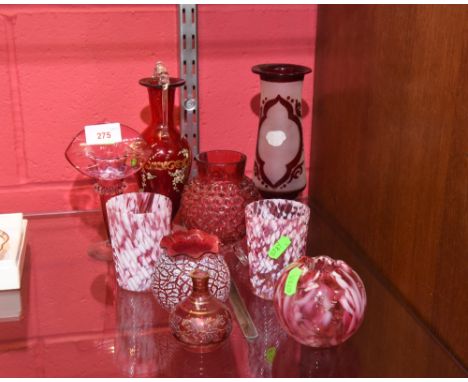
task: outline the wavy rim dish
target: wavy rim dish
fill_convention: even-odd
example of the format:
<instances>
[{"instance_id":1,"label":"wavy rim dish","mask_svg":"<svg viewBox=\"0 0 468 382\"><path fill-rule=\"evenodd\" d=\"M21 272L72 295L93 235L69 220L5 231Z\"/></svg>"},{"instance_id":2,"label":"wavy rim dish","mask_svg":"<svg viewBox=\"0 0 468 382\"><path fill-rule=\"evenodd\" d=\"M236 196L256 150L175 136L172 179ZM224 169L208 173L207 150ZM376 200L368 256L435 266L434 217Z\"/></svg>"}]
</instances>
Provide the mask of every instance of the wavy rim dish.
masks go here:
<instances>
[{"instance_id":1,"label":"wavy rim dish","mask_svg":"<svg viewBox=\"0 0 468 382\"><path fill-rule=\"evenodd\" d=\"M4 246L8 243L9 239L9 235L5 232L1 230L0 231L0 251L1 253L4 249Z\"/></svg>"}]
</instances>

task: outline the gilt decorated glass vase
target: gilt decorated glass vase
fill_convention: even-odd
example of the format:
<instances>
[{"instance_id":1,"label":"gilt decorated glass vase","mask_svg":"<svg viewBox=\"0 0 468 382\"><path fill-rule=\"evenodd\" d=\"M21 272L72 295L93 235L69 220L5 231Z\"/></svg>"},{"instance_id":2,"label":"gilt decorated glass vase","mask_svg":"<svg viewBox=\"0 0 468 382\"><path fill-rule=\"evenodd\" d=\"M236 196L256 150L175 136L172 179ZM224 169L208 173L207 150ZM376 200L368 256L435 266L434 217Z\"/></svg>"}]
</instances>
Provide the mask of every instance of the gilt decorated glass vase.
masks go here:
<instances>
[{"instance_id":1,"label":"gilt decorated glass vase","mask_svg":"<svg viewBox=\"0 0 468 382\"><path fill-rule=\"evenodd\" d=\"M193 287L192 280L190 273L197 269L207 273L209 277L208 287L211 294L221 301L225 301L229 298L230 284L230 274L228 266L223 256L219 252L219 239L215 236L199 230L194 229L186 231L177 231L161 239L160 245L164 250L156 262L152 285L153 294L161 306L168 311L172 311L176 305L191 295Z\"/></svg>"},{"instance_id":2,"label":"gilt decorated glass vase","mask_svg":"<svg viewBox=\"0 0 468 382\"><path fill-rule=\"evenodd\" d=\"M220 301L213 296L210 292L208 284L209 278L208 273L197 269L190 273L193 286L193 290L189 297L180 303L170 315L169 320L169 324L174 337L189 351L200 353L206 353L218 349L230 335L232 328L232 319L229 309Z\"/></svg>"},{"instance_id":3,"label":"gilt decorated glass vase","mask_svg":"<svg viewBox=\"0 0 468 382\"><path fill-rule=\"evenodd\" d=\"M186 227L200 229L219 237L223 243L231 243L243 238L245 234L245 218L244 209L248 204L261 198L251 179L244 175L246 156L239 152L228 150L214 150L201 153L194 158L198 169L198 174L185 188L182 196L181 217Z\"/></svg>"},{"instance_id":4,"label":"gilt decorated glass vase","mask_svg":"<svg viewBox=\"0 0 468 382\"><path fill-rule=\"evenodd\" d=\"M173 217L179 208L182 191L190 173L191 161L191 151L188 141L181 135L176 123L174 112L175 90L186 82L179 78L169 77L166 69L162 62L157 62L153 77L143 78L138 82L148 90L151 114L151 121L148 127L142 132L142 136L151 148L152 152L147 162L139 173L138 180L140 187L143 191L156 193L169 197L172 202Z\"/></svg>"},{"instance_id":5,"label":"gilt decorated glass vase","mask_svg":"<svg viewBox=\"0 0 468 382\"><path fill-rule=\"evenodd\" d=\"M289 64L263 64L252 67L252 71L260 75L261 83L260 114L253 179L256 186L265 198L278 198L295 199L306 186L306 175L304 161L303 137L301 120L302 90L303 81L305 74L310 73L311 69L304 66Z\"/></svg>"}]
</instances>

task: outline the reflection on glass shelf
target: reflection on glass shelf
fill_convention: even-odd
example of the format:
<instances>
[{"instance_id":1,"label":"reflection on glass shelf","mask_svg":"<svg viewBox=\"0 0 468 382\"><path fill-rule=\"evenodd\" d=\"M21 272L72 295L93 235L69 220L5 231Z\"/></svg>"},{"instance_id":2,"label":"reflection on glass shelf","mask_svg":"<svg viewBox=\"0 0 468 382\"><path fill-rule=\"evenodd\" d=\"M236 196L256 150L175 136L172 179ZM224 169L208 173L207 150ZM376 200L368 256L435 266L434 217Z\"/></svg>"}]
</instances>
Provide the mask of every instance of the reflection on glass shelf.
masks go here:
<instances>
[{"instance_id":1,"label":"reflection on glass shelf","mask_svg":"<svg viewBox=\"0 0 468 382\"><path fill-rule=\"evenodd\" d=\"M227 253L227 261L242 297L259 333L258 339L247 341L234 317L232 334L224 346L214 352L200 355L187 352L174 339L168 328L168 313L157 304L150 294L135 294L117 289L113 264L93 261L86 254L88 243L96 238L96 225L103 222L98 212L57 217L31 217L28 229L29 245L22 283L22 313L17 321L0 322L0 377L119 377L140 376L163 377L360 377L467 376L466 372L423 326L385 286L375 275L340 239L331 228L313 213L311 217L311 254L326 254L334 258L342 258L359 273L368 291L368 305L364 322L355 335L342 345L329 349L315 349L299 345L281 331L270 302L259 299L250 292L248 268L241 264L234 253ZM12 311L18 312L18 305L12 304Z\"/></svg>"}]
</instances>

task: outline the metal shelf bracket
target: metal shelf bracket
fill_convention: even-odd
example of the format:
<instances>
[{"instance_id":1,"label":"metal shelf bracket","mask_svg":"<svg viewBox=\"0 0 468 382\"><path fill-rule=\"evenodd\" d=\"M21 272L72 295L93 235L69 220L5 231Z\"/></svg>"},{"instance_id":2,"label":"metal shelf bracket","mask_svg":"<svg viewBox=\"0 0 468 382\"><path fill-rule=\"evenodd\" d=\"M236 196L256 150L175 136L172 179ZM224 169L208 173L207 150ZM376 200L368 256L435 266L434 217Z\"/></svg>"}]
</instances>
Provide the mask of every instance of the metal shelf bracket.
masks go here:
<instances>
[{"instance_id":1,"label":"metal shelf bracket","mask_svg":"<svg viewBox=\"0 0 468 382\"><path fill-rule=\"evenodd\" d=\"M181 102L180 119L181 133L188 141L192 149L192 154L195 156L199 151L199 129L198 76L198 47L197 24L197 5L192 4L182 5L178 5L179 15L179 41L180 63L180 76L185 80L185 84L181 89Z\"/></svg>"}]
</instances>

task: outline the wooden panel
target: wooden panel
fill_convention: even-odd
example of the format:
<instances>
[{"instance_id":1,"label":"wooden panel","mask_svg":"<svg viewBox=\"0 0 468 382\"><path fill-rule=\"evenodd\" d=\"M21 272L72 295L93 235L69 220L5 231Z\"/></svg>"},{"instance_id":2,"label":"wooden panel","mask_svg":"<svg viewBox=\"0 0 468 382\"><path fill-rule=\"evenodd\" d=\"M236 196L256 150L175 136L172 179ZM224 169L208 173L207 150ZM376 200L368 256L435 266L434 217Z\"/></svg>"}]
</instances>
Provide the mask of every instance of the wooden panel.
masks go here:
<instances>
[{"instance_id":1,"label":"wooden panel","mask_svg":"<svg viewBox=\"0 0 468 382\"><path fill-rule=\"evenodd\" d=\"M466 366L468 357L468 163L468 6L319 6L316 56L310 199L345 229L378 269L391 281L415 309Z\"/></svg>"}]
</instances>

